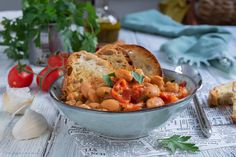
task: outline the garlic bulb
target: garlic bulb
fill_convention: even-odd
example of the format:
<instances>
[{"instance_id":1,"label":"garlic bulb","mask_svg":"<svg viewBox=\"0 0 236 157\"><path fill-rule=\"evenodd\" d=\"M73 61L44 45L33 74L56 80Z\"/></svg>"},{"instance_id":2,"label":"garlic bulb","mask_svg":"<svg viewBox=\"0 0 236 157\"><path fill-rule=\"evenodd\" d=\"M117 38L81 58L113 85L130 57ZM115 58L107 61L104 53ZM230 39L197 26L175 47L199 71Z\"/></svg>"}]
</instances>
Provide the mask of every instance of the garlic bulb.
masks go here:
<instances>
[{"instance_id":1,"label":"garlic bulb","mask_svg":"<svg viewBox=\"0 0 236 157\"><path fill-rule=\"evenodd\" d=\"M27 86L26 88L7 88L7 90L3 95L3 110L8 112L11 113L15 113L16 111L24 106L28 106L32 104L33 98L34 97L30 94L30 90ZM25 110L26 109L24 109L17 113L18 114L23 114Z\"/></svg>"},{"instance_id":2,"label":"garlic bulb","mask_svg":"<svg viewBox=\"0 0 236 157\"><path fill-rule=\"evenodd\" d=\"M16 123L12 131L13 136L17 139L20 140L25 140L34 138L38 137L42 134L47 130L48 126L47 120L40 114L32 110L28 109L25 112L24 116Z\"/></svg>"}]
</instances>

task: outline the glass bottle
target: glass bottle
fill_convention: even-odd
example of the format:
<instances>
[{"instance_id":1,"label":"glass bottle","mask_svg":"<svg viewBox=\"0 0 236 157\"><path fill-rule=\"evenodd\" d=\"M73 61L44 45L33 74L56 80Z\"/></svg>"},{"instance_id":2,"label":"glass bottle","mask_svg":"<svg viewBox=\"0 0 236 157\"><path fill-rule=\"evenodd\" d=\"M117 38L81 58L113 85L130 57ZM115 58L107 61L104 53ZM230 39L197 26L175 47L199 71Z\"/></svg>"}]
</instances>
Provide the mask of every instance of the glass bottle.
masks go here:
<instances>
[{"instance_id":1,"label":"glass bottle","mask_svg":"<svg viewBox=\"0 0 236 157\"><path fill-rule=\"evenodd\" d=\"M100 31L98 34L98 40L99 44L103 44L110 43L117 41L119 33L120 28L121 26L119 21L118 18L115 13L110 10L108 5L109 1L107 0L96 0L95 2L96 12L98 17L98 21L100 25Z\"/></svg>"}]
</instances>

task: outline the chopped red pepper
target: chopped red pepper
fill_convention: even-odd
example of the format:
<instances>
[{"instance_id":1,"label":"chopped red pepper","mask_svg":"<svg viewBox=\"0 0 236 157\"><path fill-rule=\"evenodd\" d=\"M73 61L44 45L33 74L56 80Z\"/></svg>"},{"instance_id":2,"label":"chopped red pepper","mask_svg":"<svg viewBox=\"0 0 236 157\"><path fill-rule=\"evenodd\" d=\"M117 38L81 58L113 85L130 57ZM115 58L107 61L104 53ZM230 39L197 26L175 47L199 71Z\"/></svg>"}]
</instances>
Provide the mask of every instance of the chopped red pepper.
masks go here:
<instances>
[{"instance_id":1,"label":"chopped red pepper","mask_svg":"<svg viewBox=\"0 0 236 157\"><path fill-rule=\"evenodd\" d=\"M114 98L120 102L123 103L129 103L131 99L131 93L126 80L122 78L118 80L113 87L111 93L113 97Z\"/></svg>"}]
</instances>

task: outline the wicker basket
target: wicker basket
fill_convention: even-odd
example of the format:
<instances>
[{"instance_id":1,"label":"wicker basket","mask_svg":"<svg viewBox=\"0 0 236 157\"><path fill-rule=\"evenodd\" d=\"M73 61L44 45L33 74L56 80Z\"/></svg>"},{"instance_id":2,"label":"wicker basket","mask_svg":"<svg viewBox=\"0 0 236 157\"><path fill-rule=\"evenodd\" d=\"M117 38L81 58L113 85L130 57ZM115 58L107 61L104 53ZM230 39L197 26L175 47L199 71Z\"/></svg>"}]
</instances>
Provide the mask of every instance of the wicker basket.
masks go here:
<instances>
[{"instance_id":1,"label":"wicker basket","mask_svg":"<svg viewBox=\"0 0 236 157\"><path fill-rule=\"evenodd\" d=\"M194 11L197 18L198 23L206 24L221 25L236 25L236 0L200 0L194 3Z\"/></svg>"}]
</instances>

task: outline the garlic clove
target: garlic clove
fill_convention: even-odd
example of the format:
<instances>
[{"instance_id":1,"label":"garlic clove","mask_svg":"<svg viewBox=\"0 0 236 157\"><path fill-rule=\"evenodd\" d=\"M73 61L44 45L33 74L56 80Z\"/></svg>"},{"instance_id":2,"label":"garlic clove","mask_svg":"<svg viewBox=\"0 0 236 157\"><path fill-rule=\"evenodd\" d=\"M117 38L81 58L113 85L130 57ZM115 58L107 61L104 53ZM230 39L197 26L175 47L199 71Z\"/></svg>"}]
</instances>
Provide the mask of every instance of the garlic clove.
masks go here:
<instances>
[{"instance_id":1,"label":"garlic clove","mask_svg":"<svg viewBox=\"0 0 236 157\"><path fill-rule=\"evenodd\" d=\"M43 115L41 115L41 114L29 109L28 108L25 112L24 116L16 123L12 131L13 136L17 139L20 140L26 140L38 137L42 134L47 130L48 126L47 120L45 119Z\"/></svg>"},{"instance_id":2,"label":"garlic clove","mask_svg":"<svg viewBox=\"0 0 236 157\"><path fill-rule=\"evenodd\" d=\"M15 113L16 111L24 106L28 106L32 104L33 98L34 97L30 94L30 90L27 86L26 88L7 88L7 90L3 95L3 99L2 97L3 103L3 110L8 112L9 113ZM25 110L21 110L18 114L23 114Z\"/></svg>"}]
</instances>

